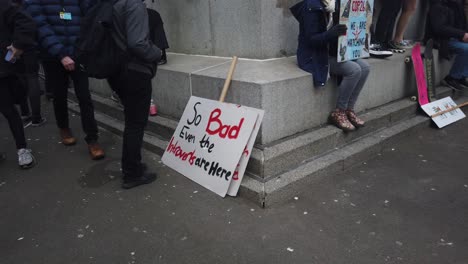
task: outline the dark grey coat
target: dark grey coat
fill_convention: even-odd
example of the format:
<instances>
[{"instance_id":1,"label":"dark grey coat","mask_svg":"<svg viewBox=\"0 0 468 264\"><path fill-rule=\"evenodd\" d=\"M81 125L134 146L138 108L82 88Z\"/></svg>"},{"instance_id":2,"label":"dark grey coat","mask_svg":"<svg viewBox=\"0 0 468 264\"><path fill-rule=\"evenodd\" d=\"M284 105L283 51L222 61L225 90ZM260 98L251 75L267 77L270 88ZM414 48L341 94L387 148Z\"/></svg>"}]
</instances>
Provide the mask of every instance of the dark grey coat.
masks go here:
<instances>
[{"instance_id":1,"label":"dark grey coat","mask_svg":"<svg viewBox=\"0 0 468 264\"><path fill-rule=\"evenodd\" d=\"M118 42L126 44L128 54L130 54L131 60L128 66L129 69L154 75L156 71L157 63L160 59L162 54L161 50L150 40L150 32L148 20L148 15L146 7L141 0L118 0L114 5L114 24Z\"/></svg>"}]
</instances>

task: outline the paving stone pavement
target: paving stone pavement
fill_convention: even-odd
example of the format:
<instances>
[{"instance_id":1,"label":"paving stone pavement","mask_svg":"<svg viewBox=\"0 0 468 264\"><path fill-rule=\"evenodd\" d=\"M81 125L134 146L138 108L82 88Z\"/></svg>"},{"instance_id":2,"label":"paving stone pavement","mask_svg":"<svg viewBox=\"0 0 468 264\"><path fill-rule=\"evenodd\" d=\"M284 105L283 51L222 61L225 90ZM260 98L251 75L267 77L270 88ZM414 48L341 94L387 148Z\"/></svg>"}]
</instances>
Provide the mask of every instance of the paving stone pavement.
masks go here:
<instances>
[{"instance_id":1,"label":"paving stone pavement","mask_svg":"<svg viewBox=\"0 0 468 264\"><path fill-rule=\"evenodd\" d=\"M27 138L36 155L39 164L31 170L22 171L17 168L14 145L5 118L0 118L0 151L7 152L8 159L0 164L0 264L161 263L175 264L184 263L285 263L370 264L383 263L468 264L468 136L468 119L443 129L427 128L404 139L367 162L360 164L343 174L330 175L316 184L306 193L298 194L283 203L265 210L241 197L223 199L164 166L157 155L144 151L144 160L160 177L152 184L127 191L121 190L119 165L121 138L101 130L101 142L107 151L107 159L96 162L89 159L79 124L79 116L71 117L73 129L80 140L78 145L69 148L60 144L50 104L44 108L49 122L43 127L26 129Z\"/></svg>"}]
</instances>

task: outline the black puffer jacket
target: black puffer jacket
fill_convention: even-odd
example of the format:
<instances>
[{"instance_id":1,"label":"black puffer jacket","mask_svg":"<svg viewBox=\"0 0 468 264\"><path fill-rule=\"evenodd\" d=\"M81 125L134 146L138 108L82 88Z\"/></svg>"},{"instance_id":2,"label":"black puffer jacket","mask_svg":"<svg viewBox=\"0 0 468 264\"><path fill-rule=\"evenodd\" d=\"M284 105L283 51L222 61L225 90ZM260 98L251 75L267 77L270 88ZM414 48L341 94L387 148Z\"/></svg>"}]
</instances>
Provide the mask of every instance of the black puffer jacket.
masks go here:
<instances>
[{"instance_id":1,"label":"black puffer jacket","mask_svg":"<svg viewBox=\"0 0 468 264\"><path fill-rule=\"evenodd\" d=\"M7 47L13 44L13 46L19 49L27 50L35 46L36 27L32 18L23 12L17 7L11 5L11 3L5 4L2 3L0 10L0 77L4 77L12 73L21 61L14 64L9 63L4 60L7 52Z\"/></svg>"},{"instance_id":2,"label":"black puffer jacket","mask_svg":"<svg viewBox=\"0 0 468 264\"><path fill-rule=\"evenodd\" d=\"M431 4L429 12L426 33L426 39L433 39L438 46L441 54L445 58L450 58L448 46L448 41L451 39L455 39L462 40L466 31L466 19L463 6L464 4L463 0L431 0Z\"/></svg>"}]
</instances>

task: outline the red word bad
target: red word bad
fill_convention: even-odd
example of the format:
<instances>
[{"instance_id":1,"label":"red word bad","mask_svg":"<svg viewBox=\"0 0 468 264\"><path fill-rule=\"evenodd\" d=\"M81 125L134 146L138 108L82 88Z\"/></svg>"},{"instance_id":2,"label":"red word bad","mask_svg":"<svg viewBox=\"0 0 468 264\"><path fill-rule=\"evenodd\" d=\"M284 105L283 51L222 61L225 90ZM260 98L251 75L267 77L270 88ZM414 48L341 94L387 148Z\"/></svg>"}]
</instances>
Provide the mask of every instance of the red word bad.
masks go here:
<instances>
[{"instance_id":1,"label":"red word bad","mask_svg":"<svg viewBox=\"0 0 468 264\"><path fill-rule=\"evenodd\" d=\"M237 139L244 121L244 117L240 120L238 125L224 125L220 118L222 113L222 111L218 108L211 112L206 130L206 132L210 135L219 135L219 137L224 138L228 137L230 139Z\"/></svg>"}]
</instances>

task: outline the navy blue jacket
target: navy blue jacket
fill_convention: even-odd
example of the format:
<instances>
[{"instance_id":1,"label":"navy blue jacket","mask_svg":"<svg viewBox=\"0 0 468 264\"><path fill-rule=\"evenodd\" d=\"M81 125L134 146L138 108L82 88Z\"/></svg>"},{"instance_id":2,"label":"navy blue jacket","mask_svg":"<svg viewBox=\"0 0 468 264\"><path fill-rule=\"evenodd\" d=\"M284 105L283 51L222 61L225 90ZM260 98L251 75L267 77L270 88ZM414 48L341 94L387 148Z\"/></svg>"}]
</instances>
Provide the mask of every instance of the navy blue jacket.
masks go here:
<instances>
[{"instance_id":1,"label":"navy blue jacket","mask_svg":"<svg viewBox=\"0 0 468 264\"><path fill-rule=\"evenodd\" d=\"M298 20L300 27L300 31L298 41L297 58L299 67L308 72L312 73L314 81L314 86L318 87L325 86L328 76L329 65L328 60L329 53L328 44L337 38L332 37L327 31L327 14L320 0L304 0L295 5L290 9L295 18Z\"/></svg>"},{"instance_id":2,"label":"navy blue jacket","mask_svg":"<svg viewBox=\"0 0 468 264\"><path fill-rule=\"evenodd\" d=\"M61 59L67 56L73 57L75 53L75 44L80 33L80 27L81 19L89 7L91 1L87 0L26 0L24 3L24 8L34 19L38 27L38 38L41 52L46 58ZM72 19L70 20L64 20L60 18L60 12L66 12L71 13Z\"/></svg>"}]
</instances>

